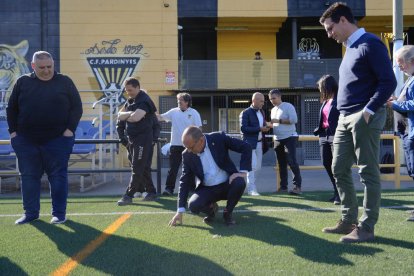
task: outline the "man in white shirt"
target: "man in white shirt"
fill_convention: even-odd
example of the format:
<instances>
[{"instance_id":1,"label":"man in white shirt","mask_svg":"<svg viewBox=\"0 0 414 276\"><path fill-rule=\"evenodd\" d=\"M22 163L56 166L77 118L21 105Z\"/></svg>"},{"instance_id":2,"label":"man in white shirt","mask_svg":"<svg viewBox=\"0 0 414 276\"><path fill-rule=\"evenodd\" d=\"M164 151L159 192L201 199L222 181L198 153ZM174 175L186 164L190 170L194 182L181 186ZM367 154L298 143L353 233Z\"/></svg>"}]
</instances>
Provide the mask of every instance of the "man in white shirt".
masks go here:
<instances>
[{"instance_id":1,"label":"man in white shirt","mask_svg":"<svg viewBox=\"0 0 414 276\"><path fill-rule=\"evenodd\" d=\"M200 114L196 110L191 107L191 95L187 93L179 93L177 96L178 107L173 108L166 112L157 116L160 121L171 122L172 126L171 131L171 136L170 145L171 143L169 158L170 168L167 177L165 190L162 195L173 195L178 171L180 165L182 160L182 152L185 150L181 140L182 135L185 129L189 126L196 126L201 128L202 124Z\"/></svg>"},{"instance_id":2,"label":"man in white shirt","mask_svg":"<svg viewBox=\"0 0 414 276\"><path fill-rule=\"evenodd\" d=\"M298 140L298 136L295 125L297 122L297 114L293 105L282 101L281 97L281 93L278 89L274 89L269 92L269 98L274 107L271 112L271 122L273 126L274 141L275 145L274 148L276 153L277 161L279 165L279 176L281 185L278 192L287 192L288 181L287 168L288 163L293 175L293 189L289 191L290 194L297 195L301 195L301 186L302 180L298 163L296 157L296 148Z\"/></svg>"}]
</instances>

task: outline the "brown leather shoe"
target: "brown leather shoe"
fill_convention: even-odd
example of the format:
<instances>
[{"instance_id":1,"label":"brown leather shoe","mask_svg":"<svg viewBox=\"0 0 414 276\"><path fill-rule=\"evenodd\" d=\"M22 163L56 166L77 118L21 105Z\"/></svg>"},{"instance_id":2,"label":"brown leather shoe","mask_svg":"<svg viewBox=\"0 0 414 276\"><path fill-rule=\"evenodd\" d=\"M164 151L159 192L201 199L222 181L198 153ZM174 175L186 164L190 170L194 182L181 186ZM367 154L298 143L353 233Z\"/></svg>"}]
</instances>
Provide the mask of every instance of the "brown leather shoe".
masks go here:
<instances>
[{"instance_id":1,"label":"brown leather shoe","mask_svg":"<svg viewBox=\"0 0 414 276\"><path fill-rule=\"evenodd\" d=\"M356 224L353 224L347 223L341 220L339 220L337 224L335 226L331 227L327 227L322 229L322 232L326 233L341 234L348 234L352 232L356 227Z\"/></svg>"},{"instance_id":2,"label":"brown leather shoe","mask_svg":"<svg viewBox=\"0 0 414 276\"><path fill-rule=\"evenodd\" d=\"M205 216L203 220L205 223L209 223L213 221L217 212L218 212L218 206L216 202L215 202L211 204L211 211L206 217Z\"/></svg>"},{"instance_id":3,"label":"brown leather shoe","mask_svg":"<svg viewBox=\"0 0 414 276\"><path fill-rule=\"evenodd\" d=\"M374 238L374 232L371 232L366 230L361 227L356 227L352 232L347 235L340 238L340 242L346 243L350 243L363 242L372 241Z\"/></svg>"}]
</instances>

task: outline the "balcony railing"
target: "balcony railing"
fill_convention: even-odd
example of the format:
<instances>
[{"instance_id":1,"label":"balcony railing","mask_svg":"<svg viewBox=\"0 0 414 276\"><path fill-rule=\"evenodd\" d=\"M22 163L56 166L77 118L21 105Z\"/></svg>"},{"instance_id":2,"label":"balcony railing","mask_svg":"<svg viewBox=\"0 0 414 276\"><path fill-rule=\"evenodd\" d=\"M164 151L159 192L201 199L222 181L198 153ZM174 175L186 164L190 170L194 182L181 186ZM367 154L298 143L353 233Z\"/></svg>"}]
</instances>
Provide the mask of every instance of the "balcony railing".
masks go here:
<instances>
[{"instance_id":1,"label":"balcony railing","mask_svg":"<svg viewBox=\"0 0 414 276\"><path fill-rule=\"evenodd\" d=\"M332 74L337 80L338 76L338 71L341 59L320 59L316 60L213 60L185 60L180 62L179 75L179 89L203 89L207 90L214 89L240 89L261 88L284 87L316 87L316 82L323 74Z\"/></svg>"}]
</instances>

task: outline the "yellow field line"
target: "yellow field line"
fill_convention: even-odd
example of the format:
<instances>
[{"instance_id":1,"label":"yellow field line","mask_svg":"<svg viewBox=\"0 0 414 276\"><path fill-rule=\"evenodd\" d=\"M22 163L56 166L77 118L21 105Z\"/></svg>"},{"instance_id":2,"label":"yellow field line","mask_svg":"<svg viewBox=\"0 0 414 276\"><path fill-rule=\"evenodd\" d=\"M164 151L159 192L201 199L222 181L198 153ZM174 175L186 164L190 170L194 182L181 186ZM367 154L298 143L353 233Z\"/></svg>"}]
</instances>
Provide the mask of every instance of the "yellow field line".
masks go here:
<instances>
[{"instance_id":1,"label":"yellow field line","mask_svg":"<svg viewBox=\"0 0 414 276\"><path fill-rule=\"evenodd\" d=\"M74 255L53 272L51 275L56 276L67 275L74 269L109 237L133 214L128 213L121 216L117 220L104 230L102 234L94 240L88 244L80 251Z\"/></svg>"}]
</instances>

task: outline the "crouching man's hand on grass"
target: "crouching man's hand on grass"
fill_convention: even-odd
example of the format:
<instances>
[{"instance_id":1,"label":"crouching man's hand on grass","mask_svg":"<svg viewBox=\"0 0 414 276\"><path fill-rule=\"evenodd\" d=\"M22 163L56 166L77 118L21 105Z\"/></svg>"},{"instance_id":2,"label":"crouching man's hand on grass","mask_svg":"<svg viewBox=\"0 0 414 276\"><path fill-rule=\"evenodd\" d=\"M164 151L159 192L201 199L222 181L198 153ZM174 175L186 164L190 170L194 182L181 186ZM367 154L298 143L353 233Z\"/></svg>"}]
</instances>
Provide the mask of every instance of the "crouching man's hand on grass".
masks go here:
<instances>
[{"instance_id":1,"label":"crouching man's hand on grass","mask_svg":"<svg viewBox=\"0 0 414 276\"><path fill-rule=\"evenodd\" d=\"M182 221L183 213L177 212L174 216L169 223L169 226L177 226L177 222L182 225Z\"/></svg>"}]
</instances>

